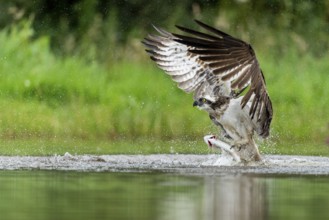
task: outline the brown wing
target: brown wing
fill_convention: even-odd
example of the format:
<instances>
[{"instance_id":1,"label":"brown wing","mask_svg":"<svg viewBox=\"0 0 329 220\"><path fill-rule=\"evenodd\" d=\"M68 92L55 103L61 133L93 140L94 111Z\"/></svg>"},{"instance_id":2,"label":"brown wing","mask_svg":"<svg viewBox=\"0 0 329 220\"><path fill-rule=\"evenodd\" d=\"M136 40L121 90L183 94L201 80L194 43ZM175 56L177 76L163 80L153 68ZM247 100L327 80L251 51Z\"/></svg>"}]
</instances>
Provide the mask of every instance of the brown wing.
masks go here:
<instances>
[{"instance_id":1,"label":"brown wing","mask_svg":"<svg viewBox=\"0 0 329 220\"><path fill-rule=\"evenodd\" d=\"M187 36L176 34L172 34L177 38L176 41L182 44L189 46L189 52L198 55L198 59L202 60L210 68L212 73L218 76L221 80L231 82L231 87L233 91L233 94L238 94L249 86L249 88L241 102L242 109L246 106L248 102L251 102L249 114L252 120L256 120L260 128L257 132L260 136L265 137L269 136L269 129L273 113L272 105L268 94L266 88L264 76L260 68L254 52L251 46L243 41L235 38L221 31L207 25L199 21L195 22L215 35L212 35L204 33L178 26L179 29L191 35L192 36Z\"/></svg>"},{"instance_id":2,"label":"brown wing","mask_svg":"<svg viewBox=\"0 0 329 220\"><path fill-rule=\"evenodd\" d=\"M149 54L152 60L154 60L160 68L164 70L174 81L178 83L178 87L184 91L188 93L194 92L204 82L207 75L210 70L208 66L202 61L197 58L198 56L188 51L188 50L192 48L185 45L177 42L173 39L177 39L172 34L162 29L154 27L160 34L160 36L156 35L149 35L141 42L147 47L147 51Z\"/></svg>"},{"instance_id":3,"label":"brown wing","mask_svg":"<svg viewBox=\"0 0 329 220\"><path fill-rule=\"evenodd\" d=\"M223 32L198 21L195 22L215 35L198 32L184 27L176 26L181 30L192 35L193 37L176 34L172 34L162 29L154 27L161 35L149 35L141 42L147 47L147 51L152 59L156 62L158 66L171 76L174 81L178 83L178 87L188 93L194 92L196 97L201 95L216 96L222 95L226 96L231 94L232 98L236 97L249 86L249 89L241 101L242 109L248 104L250 117L257 122L257 133L264 137L268 136L272 115L272 106L265 85L264 77L261 71L253 50L250 45Z\"/></svg>"}]
</instances>

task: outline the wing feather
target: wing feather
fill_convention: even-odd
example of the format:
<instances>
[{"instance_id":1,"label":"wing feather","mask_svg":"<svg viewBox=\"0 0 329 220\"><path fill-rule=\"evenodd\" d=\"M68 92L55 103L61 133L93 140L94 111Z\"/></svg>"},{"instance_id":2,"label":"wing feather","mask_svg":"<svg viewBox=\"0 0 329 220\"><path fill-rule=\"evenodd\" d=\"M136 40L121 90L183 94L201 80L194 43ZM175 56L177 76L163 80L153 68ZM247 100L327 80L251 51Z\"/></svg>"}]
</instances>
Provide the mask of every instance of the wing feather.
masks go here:
<instances>
[{"instance_id":1,"label":"wing feather","mask_svg":"<svg viewBox=\"0 0 329 220\"><path fill-rule=\"evenodd\" d=\"M196 55L188 51L189 47L183 44L181 44L173 40L175 37L170 33L162 29L155 27L155 28L160 34L160 36L153 35L149 35L141 42L147 47L146 51L150 56L152 60L156 62L159 67L172 77L173 81L177 82L179 87L183 90L188 93L193 92L200 84L204 79L202 79L206 76L205 72L208 67L201 62L198 62Z\"/></svg>"},{"instance_id":2,"label":"wing feather","mask_svg":"<svg viewBox=\"0 0 329 220\"><path fill-rule=\"evenodd\" d=\"M160 68L172 77L173 81L178 82L178 87L187 92L195 92L194 96L201 94L208 93L213 96L233 94L232 98L236 98L243 91L247 88L249 88L241 101L241 107L243 108L249 103L251 103L249 111L250 118L257 121L259 128L257 133L264 137L268 136L273 113L272 105L266 88L264 75L260 68L254 51L250 45L245 42L215 28L196 20L196 23L206 30L210 32L210 34L197 31L179 26L175 26L182 31L190 36L180 34L170 33L160 28L154 27L159 33L159 36L153 35L148 35L142 42L147 47L147 52Z\"/></svg>"},{"instance_id":3,"label":"wing feather","mask_svg":"<svg viewBox=\"0 0 329 220\"><path fill-rule=\"evenodd\" d=\"M260 68L254 51L250 45L223 32L207 25L199 21L196 21L200 26L215 34L216 39L213 37L208 38L207 35L195 34L196 31L192 31L184 29L181 30L192 35L191 37L179 37L183 35L175 35L180 39L176 41L178 42L194 48L189 51L200 56L197 58L208 64L214 74L219 76L222 80L231 82L231 87L233 91L239 91L249 86L249 90L243 98L241 102L242 109L250 101L252 102L252 106L250 109L249 114L252 119L256 118L261 128L258 133L265 138L269 133L269 126L272 119L273 110L271 102L267 92L263 73ZM233 63L231 59L236 60ZM219 58L216 60L216 55ZM227 60L225 65L226 58Z\"/></svg>"}]
</instances>

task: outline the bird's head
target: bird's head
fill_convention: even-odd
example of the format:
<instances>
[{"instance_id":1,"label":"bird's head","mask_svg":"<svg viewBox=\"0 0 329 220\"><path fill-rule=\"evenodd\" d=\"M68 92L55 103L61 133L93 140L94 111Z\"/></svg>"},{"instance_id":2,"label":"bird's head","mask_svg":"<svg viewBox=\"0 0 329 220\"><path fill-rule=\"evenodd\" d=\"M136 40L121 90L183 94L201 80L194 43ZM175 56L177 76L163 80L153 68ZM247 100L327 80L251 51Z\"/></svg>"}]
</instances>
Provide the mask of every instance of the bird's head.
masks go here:
<instances>
[{"instance_id":1,"label":"bird's head","mask_svg":"<svg viewBox=\"0 0 329 220\"><path fill-rule=\"evenodd\" d=\"M215 100L209 97L201 97L197 99L193 102L193 107L197 107L201 110L210 111L212 110L212 107L211 107Z\"/></svg>"},{"instance_id":2,"label":"bird's head","mask_svg":"<svg viewBox=\"0 0 329 220\"><path fill-rule=\"evenodd\" d=\"M221 111L226 109L229 103L230 99L229 97L224 96L220 96L216 99L211 98L213 97L201 97L197 99L193 102L193 107L197 106L200 110L204 110L208 112L209 113L215 112L219 110L221 110Z\"/></svg>"}]
</instances>

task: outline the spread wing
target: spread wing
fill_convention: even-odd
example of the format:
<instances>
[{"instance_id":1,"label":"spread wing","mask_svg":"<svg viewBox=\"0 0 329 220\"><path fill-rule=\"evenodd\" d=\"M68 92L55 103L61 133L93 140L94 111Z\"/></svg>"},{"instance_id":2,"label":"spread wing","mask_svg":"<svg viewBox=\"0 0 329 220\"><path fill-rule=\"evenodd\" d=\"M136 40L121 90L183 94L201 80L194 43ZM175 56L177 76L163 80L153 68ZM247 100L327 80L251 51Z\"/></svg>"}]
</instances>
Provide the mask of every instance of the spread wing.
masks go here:
<instances>
[{"instance_id":1,"label":"spread wing","mask_svg":"<svg viewBox=\"0 0 329 220\"><path fill-rule=\"evenodd\" d=\"M150 56L152 60L156 62L158 66L166 72L174 81L178 83L178 87L184 91L188 93L194 92L200 85L204 81L206 77L211 71L204 62L200 60L196 54L189 52L190 47L185 45L181 43L176 42L177 38L172 34L160 28L154 27L160 34L160 36L153 35L149 34L142 42L148 49L146 50Z\"/></svg>"},{"instance_id":2,"label":"spread wing","mask_svg":"<svg viewBox=\"0 0 329 220\"><path fill-rule=\"evenodd\" d=\"M250 102L249 114L252 120L256 120L259 127L256 132L263 137L267 137L269 133L269 129L273 114L272 105L268 94L266 88L264 76L260 68L254 52L250 45L223 32L207 25L199 21L196 21L200 26L214 34L207 34L183 27L177 26L180 30L192 36L186 36L178 34L172 34L158 28L155 29L162 35L160 36L148 35L143 42L148 49L146 50L161 69L165 70L167 74L171 75L172 79L177 82L179 87L186 92L195 92L195 96L200 93L205 93L219 95L231 95L232 98L236 97L248 87L250 87L240 102L243 109Z\"/></svg>"}]
</instances>

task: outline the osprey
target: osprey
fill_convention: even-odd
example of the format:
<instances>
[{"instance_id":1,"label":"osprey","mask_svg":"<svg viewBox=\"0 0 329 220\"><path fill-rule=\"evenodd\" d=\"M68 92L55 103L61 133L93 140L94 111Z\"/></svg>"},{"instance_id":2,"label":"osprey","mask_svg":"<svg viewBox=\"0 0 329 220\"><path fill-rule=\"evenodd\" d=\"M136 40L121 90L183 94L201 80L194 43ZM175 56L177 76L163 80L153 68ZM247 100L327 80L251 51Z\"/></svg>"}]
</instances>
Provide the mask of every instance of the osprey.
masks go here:
<instances>
[{"instance_id":1,"label":"osprey","mask_svg":"<svg viewBox=\"0 0 329 220\"><path fill-rule=\"evenodd\" d=\"M195 20L195 22L210 33L199 32L194 30L176 25L177 28L190 35L187 36L168 32L154 26L160 35L153 35L149 34L142 42L146 47L146 51L154 62L170 76L177 83L179 88L188 93L194 93L194 100L193 105L209 113L209 116L215 125L219 126L222 131L218 139L213 135L208 135L204 137L205 142L210 146L216 146L233 156L234 160L246 162L261 160L257 145L254 140L254 133L263 138L268 137L273 113L271 101L268 94L263 73L256 58L255 52L249 44L232 36L199 21Z\"/></svg>"}]
</instances>

